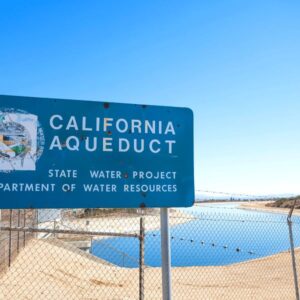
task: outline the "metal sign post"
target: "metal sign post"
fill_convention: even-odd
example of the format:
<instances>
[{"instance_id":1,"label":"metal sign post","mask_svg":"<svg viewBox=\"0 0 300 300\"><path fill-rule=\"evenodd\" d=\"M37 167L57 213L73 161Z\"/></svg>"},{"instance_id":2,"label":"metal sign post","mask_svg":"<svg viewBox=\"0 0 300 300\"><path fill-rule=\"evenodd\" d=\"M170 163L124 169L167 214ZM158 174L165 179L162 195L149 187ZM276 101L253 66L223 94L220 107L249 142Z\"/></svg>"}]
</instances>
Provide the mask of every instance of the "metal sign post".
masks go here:
<instances>
[{"instance_id":1,"label":"metal sign post","mask_svg":"<svg viewBox=\"0 0 300 300\"><path fill-rule=\"evenodd\" d=\"M162 282L163 300L171 300L171 253L170 246L169 223L169 215L168 208L162 208L160 209L161 231L161 246L162 268Z\"/></svg>"}]
</instances>

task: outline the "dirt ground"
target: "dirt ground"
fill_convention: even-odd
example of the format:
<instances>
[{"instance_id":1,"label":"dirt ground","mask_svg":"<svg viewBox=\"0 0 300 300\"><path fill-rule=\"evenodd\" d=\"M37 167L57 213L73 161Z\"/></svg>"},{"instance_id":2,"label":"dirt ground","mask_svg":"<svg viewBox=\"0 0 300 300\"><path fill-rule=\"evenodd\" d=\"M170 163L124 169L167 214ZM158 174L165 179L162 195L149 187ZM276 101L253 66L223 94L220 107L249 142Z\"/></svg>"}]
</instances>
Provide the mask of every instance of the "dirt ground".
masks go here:
<instances>
[{"instance_id":1,"label":"dirt ground","mask_svg":"<svg viewBox=\"0 0 300 300\"><path fill-rule=\"evenodd\" d=\"M45 240L35 239L30 242L13 263L12 267L0 278L0 300L47 299L90 299L139 299L139 274L137 269L129 269L116 267L63 242L56 239ZM290 253L287 252L261 259L227 266L209 267L188 267L172 269L172 290L174 299L294 299L294 287ZM145 299L161 299L161 270L157 268L145 268ZM300 252L297 250L297 260L300 260Z\"/></svg>"}]
</instances>

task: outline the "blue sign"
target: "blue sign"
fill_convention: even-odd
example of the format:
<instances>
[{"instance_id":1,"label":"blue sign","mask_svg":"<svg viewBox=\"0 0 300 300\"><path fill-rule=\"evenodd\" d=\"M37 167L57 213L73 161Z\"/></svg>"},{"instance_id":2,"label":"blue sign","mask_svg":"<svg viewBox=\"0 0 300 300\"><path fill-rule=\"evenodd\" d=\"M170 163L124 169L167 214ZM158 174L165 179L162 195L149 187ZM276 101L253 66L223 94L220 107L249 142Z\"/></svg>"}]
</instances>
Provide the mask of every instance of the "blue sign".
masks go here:
<instances>
[{"instance_id":1,"label":"blue sign","mask_svg":"<svg viewBox=\"0 0 300 300\"><path fill-rule=\"evenodd\" d=\"M191 109L170 107L54 99L6 96L0 96L0 209L15 208L127 208L150 207L183 207L192 206L194 202L193 135L193 115Z\"/></svg>"}]
</instances>

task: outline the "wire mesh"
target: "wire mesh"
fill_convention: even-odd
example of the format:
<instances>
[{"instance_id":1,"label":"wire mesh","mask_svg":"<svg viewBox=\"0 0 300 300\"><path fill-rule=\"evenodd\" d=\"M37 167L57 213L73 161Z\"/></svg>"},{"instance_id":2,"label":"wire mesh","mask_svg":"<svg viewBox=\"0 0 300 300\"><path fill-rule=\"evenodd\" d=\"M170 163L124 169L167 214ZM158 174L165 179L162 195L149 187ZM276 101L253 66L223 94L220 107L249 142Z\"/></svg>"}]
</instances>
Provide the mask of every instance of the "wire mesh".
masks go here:
<instances>
[{"instance_id":1,"label":"wire mesh","mask_svg":"<svg viewBox=\"0 0 300 300\"><path fill-rule=\"evenodd\" d=\"M159 209L105 209L55 210L1 210L1 227L6 229L0 231L0 299L162 299L160 219ZM170 209L170 227L172 259L172 295L174 299L295 299L295 289L290 248L289 229L286 215L241 208L239 203L205 203L186 209ZM294 243L296 248L296 264L300 257L300 217L296 215L292 218Z\"/></svg>"}]
</instances>

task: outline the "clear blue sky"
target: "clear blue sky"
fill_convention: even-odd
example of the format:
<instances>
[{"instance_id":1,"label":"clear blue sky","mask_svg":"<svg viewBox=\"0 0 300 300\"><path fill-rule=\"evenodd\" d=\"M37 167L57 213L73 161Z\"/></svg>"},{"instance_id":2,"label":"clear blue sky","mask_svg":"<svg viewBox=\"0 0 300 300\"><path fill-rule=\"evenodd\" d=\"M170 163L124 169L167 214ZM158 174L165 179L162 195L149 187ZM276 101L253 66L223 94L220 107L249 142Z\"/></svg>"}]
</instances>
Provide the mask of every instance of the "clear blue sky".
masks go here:
<instances>
[{"instance_id":1,"label":"clear blue sky","mask_svg":"<svg viewBox=\"0 0 300 300\"><path fill-rule=\"evenodd\" d=\"M195 167L196 185L197 189L250 193L300 193L300 2L295 0L233 1L153 1L47 0L0 0L0 94L64 98L182 106L187 106L193 109L195 117Z\"/></svg>"}]
</instances>

